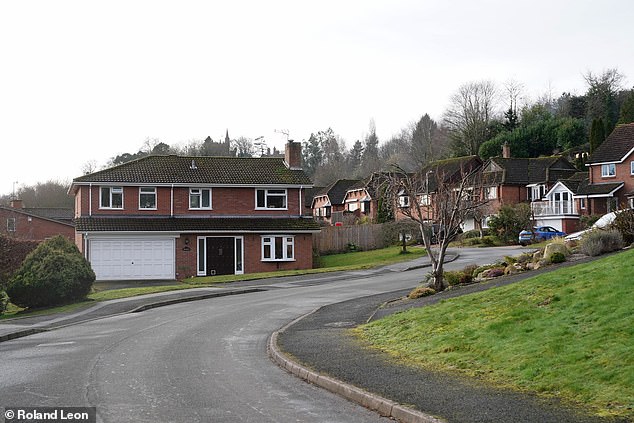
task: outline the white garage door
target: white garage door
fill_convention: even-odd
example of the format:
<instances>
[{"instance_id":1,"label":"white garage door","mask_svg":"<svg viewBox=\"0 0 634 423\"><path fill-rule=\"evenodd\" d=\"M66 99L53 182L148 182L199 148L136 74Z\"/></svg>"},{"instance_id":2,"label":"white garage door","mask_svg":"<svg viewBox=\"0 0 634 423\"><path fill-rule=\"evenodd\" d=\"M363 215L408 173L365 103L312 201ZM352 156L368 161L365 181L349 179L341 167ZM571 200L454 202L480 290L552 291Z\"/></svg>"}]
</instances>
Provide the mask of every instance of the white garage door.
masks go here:
<instances>
[{"instance_id":1,"label":"white garage door","mask_svg":"<svg viewBox=\"0 0 634 423\"><path fill-rule=\"evenodd\" d=\"M90 239L90 262L98 280L120 280L175 279L175 247L173 238L156 238L152 239Z\"/></svg>"}]
</instances>

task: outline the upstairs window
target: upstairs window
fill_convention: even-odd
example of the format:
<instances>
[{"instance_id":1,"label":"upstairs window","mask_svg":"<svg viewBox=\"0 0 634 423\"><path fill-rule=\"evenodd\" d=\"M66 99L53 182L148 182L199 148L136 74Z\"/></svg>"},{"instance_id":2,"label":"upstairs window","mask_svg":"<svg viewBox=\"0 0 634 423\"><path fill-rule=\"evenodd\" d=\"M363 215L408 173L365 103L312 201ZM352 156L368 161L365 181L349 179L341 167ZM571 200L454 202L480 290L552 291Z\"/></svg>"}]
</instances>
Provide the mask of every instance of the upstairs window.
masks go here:
<instances>
[{"instance_id":1,"label":"upstairs window","mask_svg":"<svg viewBox=\"0 0 634 423\"><path fill-rule=\"evenodd\" d=\"M139 209L151 209L155 210L157 208L156 195L156 187L140 187L139 192Z\"/></svg>"},{"instance_id":2,"label":"upstairs window","mask_svg":"<svg viewBox=\"0 0 634 423\"><path fill-rule=\"evenodd\" d=\"M256 209L287 209L287 189L256 189Z\"/></svg>"},{"instance_id":3,"label":"upstairs window","mask_svg":"<svg viewBox=\"0 0 634 423\"><path fill-rule=\"evenodd\" d=\"M402 195L398 197L399 207L404 208L406 208L410 206L409 200L409 196Z\"/></svg>"},{"instance_id":4,"label":"upstairs window","mask_svg":"<svg viewBox=\"0 0 634 423\"><path fill-rule=\"evenodd\" d=\"M262 261L294 261L294 236L262 236Z\"/></svg>"},{"instance_id":5,"label":"upstairs window","mask_svg":"<svg viewBox=\"0 0 634 423\"><path fill-rule=\"evenodd\" d=\"M428 194L424 194L420 195L420 205L423 206L430 206L431 204L431 196Z\"/></svg>"},{"instance_id":6,"label":"upstairs window","mask_svg":"<svg viewBox=\"0 0 634 423\"><path fill-rule=\"evenodd\" d=\"M631 161L630 164L631 170L630 168L631 175L634 175L634 161Z\"/></svg>"},{"instance_id":7,"label":"upstairs window","mask_svg":"<svg viewBox=\"0 0 634 423\"><path fill-rule=\"evenodd\" d=\"M497 187L485 187L484 192L485 190L485 199L490 200L497 199Z\"/></svg>"},{"instance_id":8,"label":"upstairs window","mask_svg":"<svg viewBox=\"0 0 634 423\"><path fill-rule=\"evenodd\" d=\"M189 197L190 209L211 209L211 189L207 188L190 188L190 195Z\"/></svg>"},{"instance_id":9,"label":"upstairs window","mask_svg":"<svg viewBox=\"0 0 634 423\"><path fill-rule=\"evenodd\" d=\"M12 217L11 218L7 218L7 231L10 232L16 232L16 219Z\"/></svg>"},{"instance_id":10,"label":"upstairs window","mask_svg":"<svg viewBox=\"0 0 634 423\"><path fill-rule=\"evenodd\" d=\"M100 206L102 208L123 209L123 187L101 187Z\"/></svg>"},{"instance_id":11,"label":"upstairs window","mask_svg":"<svg viewBox=\"0 0 634 423\"><path fill-rule=\"evenodd\" d=\"M616 175L616 170L614 162L609 164L603 164L601 168L601 176L604 177L615 177Z\"/></svg>"}]
</instances>

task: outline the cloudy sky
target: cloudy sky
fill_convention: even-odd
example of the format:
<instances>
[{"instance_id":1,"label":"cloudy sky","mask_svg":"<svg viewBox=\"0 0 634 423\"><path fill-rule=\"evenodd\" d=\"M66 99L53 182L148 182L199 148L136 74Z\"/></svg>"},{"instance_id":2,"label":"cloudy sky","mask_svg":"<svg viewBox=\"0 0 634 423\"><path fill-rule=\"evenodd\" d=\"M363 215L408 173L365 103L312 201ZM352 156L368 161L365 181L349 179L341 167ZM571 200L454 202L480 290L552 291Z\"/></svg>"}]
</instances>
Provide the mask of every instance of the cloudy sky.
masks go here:
<instances>
[{"instance_id":1,"label":"cloudy sky","mask_svg":"<svg viewBox=\"0 0 634 423\"><path fill-rule=\"evenodd\" d=\"M634 3L629 0L576 1L397 0L245 1L43 1L0 1L0 194L10 193L14 184L29 185L51 179L66 181L81 175L82 166L93 160L100 166L119 153L138 151L148 136L173 145L209 136L218 141L228 128L230 136L264 137L270 146L282 147L285 137L274 131L287 129L296 141L306 140L311 133L331 127L350 145L365 134L372 118L383 141L425 113L439 120L452 93L464 82L489 79L501 84L511 79L522 83L528 100L550 93L555 96L565 91L582 94L585 90L582 74L616 67L626 77L625 86L634 86Z\"/></svg>"}]
</instances>

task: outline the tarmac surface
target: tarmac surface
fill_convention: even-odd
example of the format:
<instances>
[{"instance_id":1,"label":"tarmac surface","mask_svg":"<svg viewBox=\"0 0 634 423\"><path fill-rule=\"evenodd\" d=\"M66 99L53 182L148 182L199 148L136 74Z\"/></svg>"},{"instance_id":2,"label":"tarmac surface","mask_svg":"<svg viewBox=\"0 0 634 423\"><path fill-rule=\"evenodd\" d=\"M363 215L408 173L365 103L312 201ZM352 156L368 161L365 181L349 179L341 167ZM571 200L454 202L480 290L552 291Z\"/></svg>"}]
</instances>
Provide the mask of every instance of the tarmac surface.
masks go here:
<instances>
[{"instance_id":1,"label":"tarmac surface","mask_svg":"<svg viewBox=\"0 0 634 423\"><path fill-rule=\"evenodd\" d=\"M624 422L628 421L586 415L554 398L544 398L533 395L495 388L471 378L423 370L395 362L386 355L367 346L350 334L349 329L373 319L411 307L425 306L452 296L461 295L511 283L570 264L564 264L449 291L414 301L392 301L406 296L407 290L365 297L323 307L297 320L272 336L273 358L282 366L313 384L321 377L322 386L361 404L404 422L548 422L559 423ZM175 303L227 295L238 295L263 290L284 288L289 278L277 278L259 282L249 281L225 284L220 287L195 289L146 295L98 303L70 312L5 320L0 322L0 342L31 334L69 325L119 314L133 312ZM309 275L293 279L293 283L315 284L326 280L347 278L345 273ZM413 262L403 263L367 272L397 272L428 265L428 259L420 258Z\"/></svg>"}]
</instances>

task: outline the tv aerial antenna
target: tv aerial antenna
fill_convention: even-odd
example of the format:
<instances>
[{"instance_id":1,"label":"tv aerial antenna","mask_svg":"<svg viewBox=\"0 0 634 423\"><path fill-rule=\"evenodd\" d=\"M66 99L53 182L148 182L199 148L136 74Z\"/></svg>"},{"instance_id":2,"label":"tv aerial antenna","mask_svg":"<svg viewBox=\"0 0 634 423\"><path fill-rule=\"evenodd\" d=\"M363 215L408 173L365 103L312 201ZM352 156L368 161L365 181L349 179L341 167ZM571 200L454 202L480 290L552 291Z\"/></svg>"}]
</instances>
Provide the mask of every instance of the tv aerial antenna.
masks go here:
<instances>
[{"instance_id":1,"label":"tv aerial antenna","mask_svg":"<svg viewBox=\"0 0 634 423\"><path fill-rule=\"evenodd\" d=\"M253 143L256 149L256 150L260 150L260 156L264 156L266 148L266 143L264 139L264 136L260 136L256 138L255 138Z\"/></svg>"}]
</instances>

